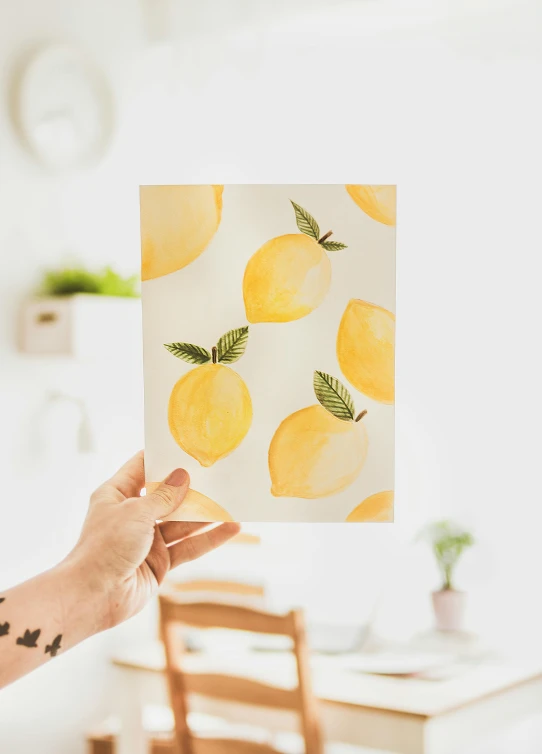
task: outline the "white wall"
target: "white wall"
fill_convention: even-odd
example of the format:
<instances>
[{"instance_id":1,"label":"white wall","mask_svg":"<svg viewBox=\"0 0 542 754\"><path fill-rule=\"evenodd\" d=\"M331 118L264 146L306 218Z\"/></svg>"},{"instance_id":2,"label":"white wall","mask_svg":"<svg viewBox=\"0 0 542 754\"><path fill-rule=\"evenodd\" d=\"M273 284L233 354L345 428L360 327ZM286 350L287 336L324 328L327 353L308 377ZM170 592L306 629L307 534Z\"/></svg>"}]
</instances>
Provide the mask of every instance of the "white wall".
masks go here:
<instances>
[{"instance_id":1,"label":"white wall","mask_svg":"<svg viewBox=\"0 0 542 754\"><path fill-rule=\"evenodd\" d=\"M65 359L41 359L18 354L15 349L16 315L20 300L34 286L42 267L56 264L69 255L95 265L112 262L125 273L137 269L137 227L129 235L132 216L125 213L130 201L129 177L120 172L118 144L99 167L73 176L52 176L45 173L19 145L10 122L7 104L10 80L21 59L39 42L69 38L89 49L108 73L117 95L120 119L131 63L143 48L139 6L132 2L12 2L0 0L0 311L0 462L3 492L0 504L0 589L13 584L59 561L73 545L85 511L89 491L126 456L142 444L139 388L141 383L137 353L108 365L74 364ZM83 752L83 731L88 722L101 715L107 704L107 663L104 653L109 637L100 637L3 692L0 707L0 751L6 754ZM84 397L89 406L98 453L80 457L73 450L77 416L68 405L39 418L47 391L60 390Z\"/></svg>"},{"instance_id":2,"label":"white wall","mask_svg":"<svg viewBox=\"0 0 542 754\"><path fill-rule=\"evenodd\" d=\"M451 513L476 527L481 545L464 563L461 582L471 590L471 625L518 637L541 631L536 601L542 558L538 544L541 519L539 479L542 411L539 329L541 122L538 107L540 60L535 58L540 16L536 2L501 3L487 15L474 3L459 2L446 20L444 4L430 4L436 20L432 26L427 3L416 2L408 15L394 2L352 3L332 16L320 11L234 32L198 23L195 37L177 20L182 42L172 51L146 48L141 1L0 0L0 310L0 463L3 486L0 533L0 582L9 585L55 563L73 543L90 489L141 442L140 374L136 356L108 368L38 360L15 353L14 333L17 302L34 283L39 268L70 252L93 264L112 262L126 272L136 267L138 255L137 184L141 182L397 182L399 186L398 266L397 525L377 527L267 526L264 569L276 598L305 602L314 617L364 620L378 592L384 587L383 631L405 633L427 620L426 593L435 582L430 559L410 538L426 517ZM116 93L118 120L114 146L100 166L73 176L53 177L42 172L17 144L6 109L8 80L19 57L37 41L61 36L83 44L106 69ZM148 633L153 616L143 616L138 622L85 644L2 693L0 708L0 751L12 754L83 752L82 731L108 705L107 651L126 634ZM44 452L35 447L36 409L51 386L84 394L91 406L100 452L79 458L59 441ZM394 8L394 23L379 9ZM73 432L69 416L58 424Z\"/></svg>"}]
</instances>

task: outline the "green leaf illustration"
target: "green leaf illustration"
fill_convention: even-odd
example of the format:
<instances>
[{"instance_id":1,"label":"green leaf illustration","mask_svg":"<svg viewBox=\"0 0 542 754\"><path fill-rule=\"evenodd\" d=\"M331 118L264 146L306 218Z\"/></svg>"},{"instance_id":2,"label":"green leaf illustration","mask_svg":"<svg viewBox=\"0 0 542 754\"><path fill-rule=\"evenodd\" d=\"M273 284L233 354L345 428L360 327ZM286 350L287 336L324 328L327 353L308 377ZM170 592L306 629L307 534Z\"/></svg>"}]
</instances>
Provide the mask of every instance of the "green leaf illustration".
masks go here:
<instances>
[{"instance_id":1,"label":"green leaf illustration","mask_svg":"<svg viewBox=\"0 0 542 754\"><path fill-rule=\"evenodd\" d=\"M174 343L164 344L164 347L175 356L190 364L204 364L211 361L211 354L207 349L188 343L182 343L176 342Z\"/></svg>"},{"instance_id":2,"label":"green leaf illustration","mask_svg":"<svg viewBox=\"0 0 542 754\"><path fill-rule=\"evenodd\" d=\"M290 200L294 208L296 217L296 222L299 230L303 233L313 238L318 241L320 234L320 230L317 222L307 211L291 200Z\"/></svg>"},{"instance_id":3,"label":"green leaf illustration","mask_svg":"<svg viewBox=\"0 0 542 754\"><path fill-rule=\"evenodd\" d=\"M337 418L344 421L353 421L356 414L352 397L347 389L340 381L328 374L315 370L313 382L314 390L317 398L323 407L331 413Z\"/></svg>"},{"instance_id":4,"label":"green leaf illustration","mask_svg":"<svg viewBox=\"0 0 542 754\"><path fill-rule=\"evenodd\" d=\"M347 245L339 242L333 241L325 241L320 245L324 248L329 251L338 251L347 248Z\"/></svg>"},{"instance_id":5,"label":"green leaf illustration","mask_svg":"<svg viewBox=\"0 0 542 754\"><path fill-rule=\"evenodd\" d=\"M227 364L236 362L244 353L247 345L249 328L245 326L230 331L223 335L219 340L217 344L217 350L218 362Z\"/></svg>"}]
</instances>

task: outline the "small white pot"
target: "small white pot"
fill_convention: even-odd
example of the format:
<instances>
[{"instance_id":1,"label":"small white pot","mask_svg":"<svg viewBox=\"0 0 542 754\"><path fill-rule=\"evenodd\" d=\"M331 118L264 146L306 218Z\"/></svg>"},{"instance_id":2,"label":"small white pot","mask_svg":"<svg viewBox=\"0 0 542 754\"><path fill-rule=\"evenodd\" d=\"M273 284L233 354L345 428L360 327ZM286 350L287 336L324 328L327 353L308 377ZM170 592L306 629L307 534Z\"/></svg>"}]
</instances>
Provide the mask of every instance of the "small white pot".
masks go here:
<instances>
[{"instance_id":1,"label":"small white pot","mask_svg":"<svg viewBox=\"0 0 542 754\"><path fill-rule=\"evenodd\" d=\"M444 589L432 593L432 600L437 630L450 632L462 630L466 599L466 593L450 589Z\"/></svg>"}]
</instances>

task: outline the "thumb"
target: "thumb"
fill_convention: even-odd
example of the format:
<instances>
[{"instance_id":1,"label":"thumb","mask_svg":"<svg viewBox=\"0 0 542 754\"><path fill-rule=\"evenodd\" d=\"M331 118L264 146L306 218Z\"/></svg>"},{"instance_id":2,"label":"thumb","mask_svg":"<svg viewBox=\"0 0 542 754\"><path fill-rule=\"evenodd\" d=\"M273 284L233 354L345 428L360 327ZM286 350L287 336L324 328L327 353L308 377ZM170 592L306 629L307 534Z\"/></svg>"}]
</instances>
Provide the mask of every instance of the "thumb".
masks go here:
<instances>
[{"instance_id":1,"label":"thumb","mask_svg":"<svg viewBox=\"0 0 542 754\"><path fill-rule=\"evenodd\" d=\"M180 505L187 493L190 481L188 472L184 469L178 468L171 473L159 486L140 500L144 503L145 509L155 520L164 518L175 511Z\"/></svg>"}]
</instances>

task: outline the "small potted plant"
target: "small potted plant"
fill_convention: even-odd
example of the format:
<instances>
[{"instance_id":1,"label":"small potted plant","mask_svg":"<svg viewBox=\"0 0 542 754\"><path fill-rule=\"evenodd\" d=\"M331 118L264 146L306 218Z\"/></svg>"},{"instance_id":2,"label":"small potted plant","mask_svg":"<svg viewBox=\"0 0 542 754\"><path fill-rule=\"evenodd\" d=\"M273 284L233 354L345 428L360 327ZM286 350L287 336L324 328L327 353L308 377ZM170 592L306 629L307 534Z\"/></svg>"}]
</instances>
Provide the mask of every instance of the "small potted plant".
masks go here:
<instances>
[{"instance_id":1,"label":"small potted plant","mask_svg":"<svg viewBox=\"0 0 542 754\"><path fill-rule=\"evenodd\" d=\"M107 337L120 339L128 329L137 332L137 323L132 327L133 314L140 307L133 307L139 296L139 276L124 277L109 267L96 271L75 265L45 272L40 286L34 296L25 301L22 309L19 341L21 350L25 353L51 355L74 355L89 353L94 342L106 345Z\"/></svg>"},{"instance_id":2,"label":"small potted plant","mask_svg":"<svg viewBox=\"0 0 542 754\"><path fill-rule=\"evenodd\" d=\"M110 267L106 267L96 272L82 267L75 266L62 268L55 270L49 270L45 272L38 292L41 297L64 297L79 294L88 294L117 297L139 297L139 275L124 277Z\"/></svg>"},{"instance_id":3,"label":"small potted plant","mask_svg":"<svg viewBox=\"0 0 542 754\"><path fill-rule=\"evenodd\" d=\"M430 544L442 577L442 584L440 589L432 593L432 599L437 631L458 631L462 629L466 597L465 592L456 590L454 584L454 573L459 560L464 552L474 544L474 537L469 531L454 522L445 520L432 523L422 532L423 538Z\"/></svg>"}]
</instances>

